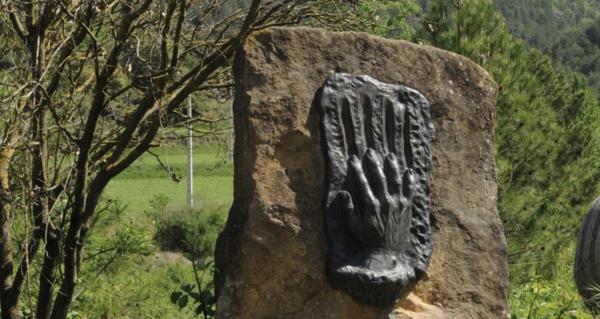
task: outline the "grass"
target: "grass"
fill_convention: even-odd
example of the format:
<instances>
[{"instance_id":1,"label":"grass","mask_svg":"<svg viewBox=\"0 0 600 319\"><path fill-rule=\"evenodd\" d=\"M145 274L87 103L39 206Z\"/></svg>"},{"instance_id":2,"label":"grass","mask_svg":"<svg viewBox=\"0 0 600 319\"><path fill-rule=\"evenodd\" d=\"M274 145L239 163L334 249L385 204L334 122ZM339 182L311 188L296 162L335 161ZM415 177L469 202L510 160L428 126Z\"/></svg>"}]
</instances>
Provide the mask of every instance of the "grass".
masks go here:
<instances>
[{"instance_id":1,"label":"grass","mask_svg":"<svg viewBox=\"0 0 600 319\"><path fill-rule=\"evenodd\" d=\"M157 148L152 152L159 156L160 161L170 168L172 172L167 172L153 155L146 154L123 173L114 179L108 186L106 194L110 198L119 200L128 206L128 212L133 216L144 212L148 207L148 203L157 195L169 197L170 201L170 208L176 208L180 206L185 206L187 185L186 177L187 151L183 146L174 146ZM227 161L227 155L221 146L200 146L195 148L194 153L194 202L198 205L221 206L226 207L230 206L233 196L233 171L232 164ZM174 181L169 174L175 174L179 182Z\"/></svg>"},{"instance_id":2,"label":"grass","mask_svg":"<svg viewBox=\"0 0 600 319\"><path fill-rule=\"evenodd\" d=\"M161 178L156 177L152 178L128 179L117 179L111 183L107 192L111 198L119 200L128 205L128 213L133 216L144 212L150 200L159 195L163 195L169 197L172 206L184 206L186 202L186 182L182 181L178 183L172 181L165 177ZM232 178L224 176L211 176L200 178L196 177L194 181L194 201L196 205L205 205L228 206L231 202L233 194L232 185Z\"/></svg>"},{"instance_id":3,"label":"grass","mask_svg":"<svg viewBox=\"0 0 600 319\"><path fill-rule=\"evenodd\" d=\"M117 269L100 277L88 286L89 293L85 293L75 302L75 312L70 314L74 318L190 318L196 318L190 310L186 309L181 310L170 302L169 297L171 291L177 290L182 283L193 281L193 273L188 261L178 254L170 253L158 253L151 256L145 257L140 256L121 263Z\"/></svg>"}]
</instances>

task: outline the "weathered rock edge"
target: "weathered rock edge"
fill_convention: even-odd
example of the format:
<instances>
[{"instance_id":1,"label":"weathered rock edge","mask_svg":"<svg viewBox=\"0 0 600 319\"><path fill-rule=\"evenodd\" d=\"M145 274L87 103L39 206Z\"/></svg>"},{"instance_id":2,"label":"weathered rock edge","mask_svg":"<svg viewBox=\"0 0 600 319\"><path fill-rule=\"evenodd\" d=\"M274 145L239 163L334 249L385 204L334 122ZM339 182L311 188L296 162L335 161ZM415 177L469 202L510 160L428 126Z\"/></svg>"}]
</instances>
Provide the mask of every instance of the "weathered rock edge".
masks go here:
<instances>
[{"instance_id":1,"label":"weathered rock edge","mask_svg":"<svg viewBox=\"0 0 600 319\"><path fill-rule=\"evenodd\" d=\"M273 28L256 33L248 39L235 61L236 99L234 106L234 120L236 129L234 199L225 230L219 237L216 258L217 268L218 318L508 318L506 245L502 226L496 210L496 193L494 153L494 134L496 85L484 70L464 57L435 48L379 38L360 33L335 33L305 28ZM382 309L362 305L343 292L329 287L325 272L327 246L322 212L323 197L324 162L321 149L317 114L311 105L316 92L329 74L335 72L369 75L384 82L414 88L429 99L436 135L432 150L433 168L431 191L434 253L427 273L407 298L393 307Z\"/></svg>"}]
</instances>

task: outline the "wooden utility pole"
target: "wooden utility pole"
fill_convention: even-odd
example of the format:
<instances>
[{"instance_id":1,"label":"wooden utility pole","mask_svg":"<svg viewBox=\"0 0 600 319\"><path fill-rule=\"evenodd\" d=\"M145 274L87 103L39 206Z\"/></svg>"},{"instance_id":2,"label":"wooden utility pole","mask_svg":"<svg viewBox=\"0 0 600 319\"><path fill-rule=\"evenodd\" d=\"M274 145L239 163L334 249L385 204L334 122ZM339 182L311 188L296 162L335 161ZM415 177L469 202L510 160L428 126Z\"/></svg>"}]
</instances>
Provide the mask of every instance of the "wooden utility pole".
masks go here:
<instances>
[{"instance_id":1,"label":"wooden utility pole","mask_svg":"<svg viewBox=\"0 0 600 319\"><path fill-rule=\"evenodd\" d=\"M192 99L191 94L188 99L188 106L187 110L188 120L187 126L188 134L187 140L188 152L187 162L188 166L187 173L188 173L187 180L187 204L189 208L193 207L193 141L192 118Z\"/></svg>"}]
</instances>

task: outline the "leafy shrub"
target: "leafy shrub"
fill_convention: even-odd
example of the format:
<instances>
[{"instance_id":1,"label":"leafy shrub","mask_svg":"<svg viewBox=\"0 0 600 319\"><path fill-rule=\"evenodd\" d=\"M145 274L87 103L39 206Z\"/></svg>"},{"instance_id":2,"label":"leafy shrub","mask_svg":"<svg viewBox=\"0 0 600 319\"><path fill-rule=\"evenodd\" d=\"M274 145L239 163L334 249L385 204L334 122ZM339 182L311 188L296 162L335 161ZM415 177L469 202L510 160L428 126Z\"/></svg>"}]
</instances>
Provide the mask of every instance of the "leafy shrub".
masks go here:
<instances>
[{"instance_id":1,"label":"leafy shrub","mask_svg":"<svg viewBox=\"0 0 600 319\"><path fill-rule=\"evenodd\" d=\"M164 251L181 252L189 259L207 258L213 255L214 247L217 236L224 226L225 220L225 216L221 207L212 207L173 209L166 208L170 200L161 195L157 195L151 202L151 210L147 213L152 220L155 226L154 240L160 249Z\"/></svg>"},{"instance_id":2,"label":"leafy shrub","mask_svg":"<svg viewBox=\"0 0 600 319\"><path fill-rule=\"evenodd\" d=\"M190 304L195 307L194 311L196 315L202 315L204 319L214 318L216 311L216 298L214 294L214 282L213 278L215 269L212 261L205 263L198 261L194 261L193 265L195 277L195 284L182 284L180 288L172 292L170 296L171 303L176 304L181 310Z\"/></svg>"},{"instance_id":3,"label":"leafy shrub","mask_svg":"<svg viewBox=\"0 0 600 319\"><path fill-rule=\"evenodd\" d=\"M169 200L164 196L160 195L154 197L150 204L151 208L147 213L155 226L154 240L161 250L183 253L185 257L191 261L194 274L194 283L189 283L179 278L173 278L177 281L182 283L178 289L171 292L170 297L171 302L176 305L182 310L187 307L194 307L195 314L207 318L214 318L216 299L213 292L214 288L213 278L214 274L214 264L212 258L217 237L225 223L225 216L223 207L212 207L173 209L168 209Z\"/></svg>"}]
</instances>

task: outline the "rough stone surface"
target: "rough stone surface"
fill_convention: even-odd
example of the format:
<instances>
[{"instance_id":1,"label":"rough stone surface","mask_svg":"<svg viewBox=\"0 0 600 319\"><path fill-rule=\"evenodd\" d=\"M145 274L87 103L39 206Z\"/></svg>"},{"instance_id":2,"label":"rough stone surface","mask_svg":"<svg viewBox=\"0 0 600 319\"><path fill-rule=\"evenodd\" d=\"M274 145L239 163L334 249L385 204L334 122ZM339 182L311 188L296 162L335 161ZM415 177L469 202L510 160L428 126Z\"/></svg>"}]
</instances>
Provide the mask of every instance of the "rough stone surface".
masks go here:
<instances>
[{"instance_id":1,"label":"rough stone surface","mask_svg":"<svg viewBox=\"0 0 600 319\"><path fill-rule=\"evenodd\" d=\"M496 191L494 153L494 134L496 85L485 71L464 57L434 48L374 37L360 33L335 33L303 28L273 28L256 33L248 39L235 64L237 94L234 106L234 119L236 127L234 201L226 227L218 241L217 260L218 318L373 318L508 318L506 245L502 225L496 210ZM383 309L363 305L342 291L331 288L326 277L327 242L324 227L324 160L319 127L319 118L313 104L316 92L332 72L368 75L383 82L415 88L429 100L436 134L432 149L431 222L434 252L427 272L407 297L394 306Z\"/></svg>"}]
</instances>

